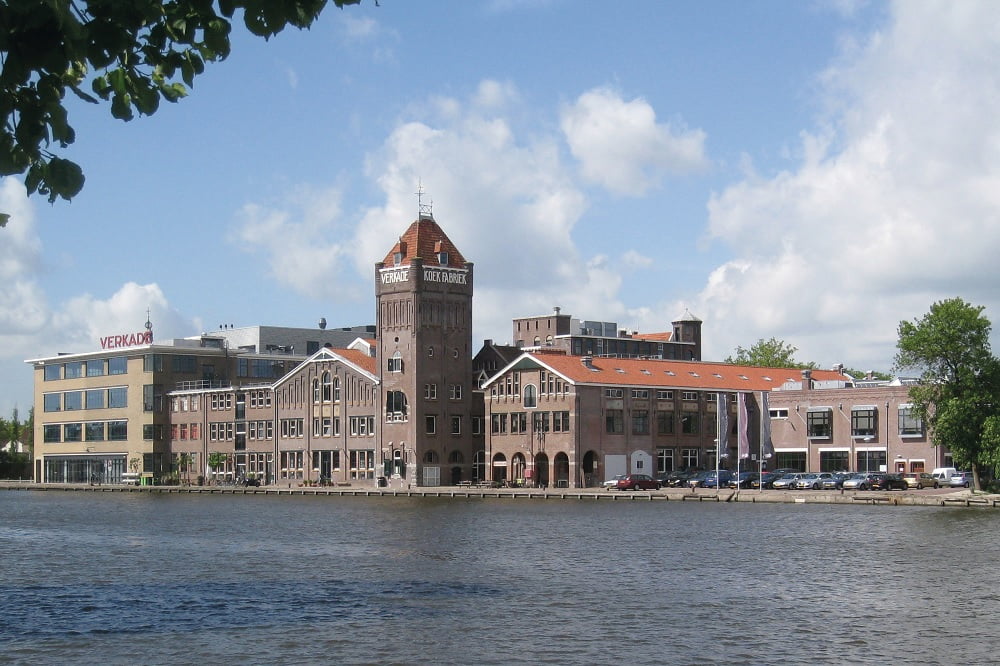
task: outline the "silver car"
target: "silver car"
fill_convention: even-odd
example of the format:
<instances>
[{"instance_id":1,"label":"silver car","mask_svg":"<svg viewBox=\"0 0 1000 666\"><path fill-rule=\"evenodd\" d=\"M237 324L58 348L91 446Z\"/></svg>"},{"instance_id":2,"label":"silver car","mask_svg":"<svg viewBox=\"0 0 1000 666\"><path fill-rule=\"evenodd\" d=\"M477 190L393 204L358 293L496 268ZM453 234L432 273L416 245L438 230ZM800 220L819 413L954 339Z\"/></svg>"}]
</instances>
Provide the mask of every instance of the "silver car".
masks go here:
<instances>
[{"instance_id":1,"label":"silver car","mask_svg":"<svg viewBox=\"0 0 1000 666\"><path fill-rule=\"evenodd\" d=\"M781 489L785 490L794 488L799 477L803 475L799 473L789 473L774 481L772 485L773 489Z\"/></svg>"},{"instance_id":2,"label":"silver car","mask_svg":"<svg viewBox=\"0 0 1000 666\"><path fill-rule=\"evenodd\" d=\"M961 487L970 488L973 482L973 476L971 472L959 472L950 476L949 485L952 487Z\"/></svg>"},{"instance_id":3,"label":"silver car","mask_svg":"<svg viewBox=\"0 0 1000 666\"><path fill-rule=\"evenodd\" d=\"M807 489L818 490L822 488L824 480L832 477L832 473L806 473L799 475L799 478L795 480L794 489Z\"/></svg>"},{"instance_id":4,"label":"silver car","mask_svg":"<svg viewBox=\"0 0 1000 666\"><path fill-rule=\"evenodd\" d=\"M872 484L869 473L855 473L843 481L843 490L869 490Z\"/></svg>"}]
</instances>

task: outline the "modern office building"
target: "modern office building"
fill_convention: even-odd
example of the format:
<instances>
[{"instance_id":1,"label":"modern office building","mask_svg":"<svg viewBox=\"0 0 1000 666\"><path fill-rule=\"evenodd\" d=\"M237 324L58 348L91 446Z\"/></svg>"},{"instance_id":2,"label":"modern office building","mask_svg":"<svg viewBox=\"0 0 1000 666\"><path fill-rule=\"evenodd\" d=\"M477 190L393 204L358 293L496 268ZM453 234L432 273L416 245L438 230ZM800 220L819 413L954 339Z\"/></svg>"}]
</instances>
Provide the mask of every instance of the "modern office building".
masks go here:
<instances>
[{"instance_id":1,"label":"modern office building","mask_svg":"<svg viewBox=\"0 0 1000 666\"><path fill-rule=\"evenodd\" d=\"M167 395L171 390L266 384L284 376L303 360L306 354L295 351L312 345L341 344L346 337L372 334L370 326L333 330L274 327L221 328L215 332L163 342L155 341L150 321L144 330L101 337L97 351L62 354L29 360L34 369L35 438L34 478L40 482L117 482L127 473L163 478L175 467L170 438L172 423Z\"/></svg>"}]
</instances>

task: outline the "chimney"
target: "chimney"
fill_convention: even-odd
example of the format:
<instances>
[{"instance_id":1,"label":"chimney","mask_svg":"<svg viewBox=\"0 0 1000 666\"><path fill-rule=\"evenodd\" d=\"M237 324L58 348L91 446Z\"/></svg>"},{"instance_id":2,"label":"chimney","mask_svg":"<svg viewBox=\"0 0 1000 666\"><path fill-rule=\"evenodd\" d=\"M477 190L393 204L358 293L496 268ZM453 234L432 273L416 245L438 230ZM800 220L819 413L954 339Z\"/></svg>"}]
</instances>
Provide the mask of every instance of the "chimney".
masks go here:
<instances>
[{"instance_id":1,"label":"chimney","mask_svg":"<svg viewBox=\"0 0 1000 666\"><path fill-rule=\"evenodd\" d=\"M812 390L814 386L812 378L812 369L802 369L801 372L802 380L802 384L803 390Z\"/></svg>"},{"instance_id":2,"label":"chimney","mask_svg":"<svg viewBox=\"0 0 1000 666\"><path fill-rule=\"evenodd\" d=\"M554 313L557 317L560 313L561 309L559 306L555 306L557 307L554 307Z\"/></svg>"},{"instance_id":3,"label":"chimney","mask_svg":"<svg viewBox=\"0 0 1000 666\"><path fill-rule=\"evenodd\" d=\"M590 355L586 355L581 357L581 362L585 367L589 369L593 369L593 357Z\"/></svg>"},{"instance_id":4,"label":"chimney","mask_svg":"<svg viewBox=\"0 0 1000 666\"><path fill-rule=\"evenodd\" d=\"M325 317L321 317L318 323L319 329L323 330L326 329L327 323Z\"/></svg>"},{"instance_id":5,"label":"chimney","mask_svg":"<svg viewBox=\"0 0 1000 666\"><path fill-rule=\"evenodd\" d=\"M844 366L842 363L838 363L833 365L833 371L838 373L839 374L843 374Z\"/></svg>"}]
</instances>

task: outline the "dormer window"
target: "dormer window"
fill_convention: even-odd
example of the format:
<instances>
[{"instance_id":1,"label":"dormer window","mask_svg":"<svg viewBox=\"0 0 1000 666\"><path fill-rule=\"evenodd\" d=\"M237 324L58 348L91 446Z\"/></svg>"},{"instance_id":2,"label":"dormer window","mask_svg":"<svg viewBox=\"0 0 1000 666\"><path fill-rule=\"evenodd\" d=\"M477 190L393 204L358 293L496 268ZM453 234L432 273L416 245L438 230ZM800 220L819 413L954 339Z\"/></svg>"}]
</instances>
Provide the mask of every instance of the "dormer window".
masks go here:
<instances>
[{"instance_id":1,"label":"dormer window","mask_svg":"<svg viewBox=\"0 0 1000 666\"><path fill-rule=\"evenodd\" d=\"M439 264L443 266L447 266L449 257L447 252L442 251L437 254Z\"/></svg>"}]
</instances>

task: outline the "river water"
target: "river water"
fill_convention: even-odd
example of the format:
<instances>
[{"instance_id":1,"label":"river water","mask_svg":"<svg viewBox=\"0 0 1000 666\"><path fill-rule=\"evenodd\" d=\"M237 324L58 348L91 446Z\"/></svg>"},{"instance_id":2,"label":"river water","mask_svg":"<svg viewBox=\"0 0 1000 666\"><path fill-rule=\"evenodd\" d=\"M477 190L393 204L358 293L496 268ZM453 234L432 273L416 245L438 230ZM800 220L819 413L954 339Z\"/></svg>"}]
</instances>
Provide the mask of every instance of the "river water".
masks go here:
<instances>
[{"instance_id":1,"label":"river water","mask_svg":"<svg viewBox=\"0 0 1000 666\"><path fill-rule=\"evenodd\" d=\"M587 664L610 663L745 664L990 663L999 662L1000 515L989 509L788 504L292 496L0 491L0 663L200 664L205 663L335 664Z\"/></svg>"}]
</instances>

